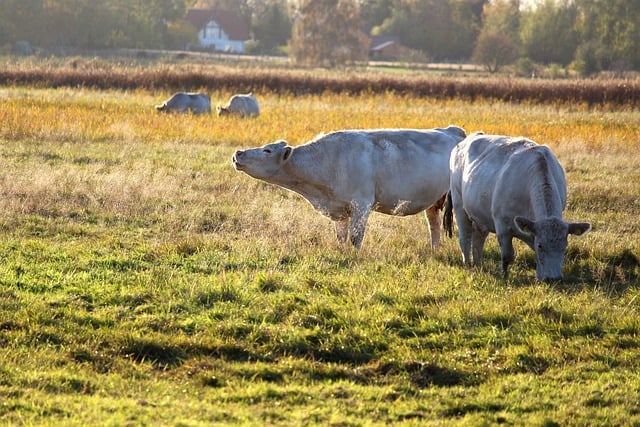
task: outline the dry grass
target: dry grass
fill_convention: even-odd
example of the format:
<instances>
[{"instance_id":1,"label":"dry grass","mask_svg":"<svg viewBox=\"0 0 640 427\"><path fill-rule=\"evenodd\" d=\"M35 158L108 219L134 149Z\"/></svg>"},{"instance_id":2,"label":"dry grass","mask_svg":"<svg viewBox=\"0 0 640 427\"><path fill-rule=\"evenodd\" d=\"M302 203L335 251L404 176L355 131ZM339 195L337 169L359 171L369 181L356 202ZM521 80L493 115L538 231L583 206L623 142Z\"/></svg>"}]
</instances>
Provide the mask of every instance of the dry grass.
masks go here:
<instances>
[{"instance_id":1,"label":"dry grass","mask_svg":"<svg viewBox=\"0 0 640 427\"><path fill-rule=\"evenodd\" d=\"M28 60L15 62L14 58L5 58L0 74L0 83L11 85L24 85L42 87L87 87L99 89L114 89L133 90L140 89L173 91L187 88L211 91L248 92L247 91L302 95L306 94L347 93L352 95L393 93L403 95L438 98L438 99L495 100L506 102L566 103L608 106L637 106L640 99L640 82L636 79L581 80L561 80L527 79L503 77L485 78L470 78L465 73L443 76L414 72L390 74L365 68L340 70L312 69L304 70L247 61L232 66L213 62L189 62L91 59L77 58L61 60Z\"/></svg>"},{"instance_id":2,"label":"dry grass","mask_svg":"<svg viewBox=\"0 0 640 427\"><path fill-rule=\"evenodd\" d=\"M264 114L257 119L245 121L209 116L170 116L154 113L153 106L167 94L143 91L118 91L96 92L86 89L30 90L7 88L0 92L4 107L0 113L0 138L11 143L3 147L4 155L21 161L7 163L3 187L5 209L23 212L89 210L102 209L118 215L143 215L150 210L162 215L165 204L198 205L233 195L235 200L245 196L245 192L275 191L282 197L292 197L286 193L234 173L228 160L235 149L256 146L279 139L298 145L322 132L346 128L406 127L427 128L455 124L463 126L469 132L480 130L490 133L527 136L554 149L567 169L571 194L586 204L591 191L601 195L593 204L623 202L632 204L637 176L624 153L637 147L640 130L634 123L639 113L633 109L614 110L571 107L433 100L389 94L354 97L344 94L309 95L297 98L290 95L258 94ZM613 170L618 174L605 182L599 176ZM229 94L214 92L211 99L224 100ZM617 189L614 196L606 187L614 183Z\"/></svg>"}]
</instances>

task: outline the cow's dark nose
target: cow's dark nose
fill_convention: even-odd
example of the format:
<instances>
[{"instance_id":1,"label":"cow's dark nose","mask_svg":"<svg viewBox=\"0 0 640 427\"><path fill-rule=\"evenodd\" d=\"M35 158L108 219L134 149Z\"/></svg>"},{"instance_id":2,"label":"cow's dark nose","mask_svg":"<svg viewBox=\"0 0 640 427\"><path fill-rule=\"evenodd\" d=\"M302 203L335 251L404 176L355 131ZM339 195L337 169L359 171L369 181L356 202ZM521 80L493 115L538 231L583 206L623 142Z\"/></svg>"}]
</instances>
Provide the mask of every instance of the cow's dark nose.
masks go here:
<instances>
[{"instance_id":1,"label":"cow's dark nose","mask_svg":"<svg viewBox=\"0 0 640 427\"><path fill-rule=\"evenodd\" d=\"M563 276L558 276L560 277L545 277L541 279L541 281L547 283L547 284L558 283L563 281Z\"/></svg>"},{"instance_id":2,"label":"cow's dark nose","mask_svg":"<svg viewBox=\"0 0 640 427\"><path fill-rule=\"evenodd\" d=\"M233 159L234 162L238 162L242 160L240 159L244 156L245 152L241 150L239 150L235 152L232 159Z\"/></svg>"}]
</instances>

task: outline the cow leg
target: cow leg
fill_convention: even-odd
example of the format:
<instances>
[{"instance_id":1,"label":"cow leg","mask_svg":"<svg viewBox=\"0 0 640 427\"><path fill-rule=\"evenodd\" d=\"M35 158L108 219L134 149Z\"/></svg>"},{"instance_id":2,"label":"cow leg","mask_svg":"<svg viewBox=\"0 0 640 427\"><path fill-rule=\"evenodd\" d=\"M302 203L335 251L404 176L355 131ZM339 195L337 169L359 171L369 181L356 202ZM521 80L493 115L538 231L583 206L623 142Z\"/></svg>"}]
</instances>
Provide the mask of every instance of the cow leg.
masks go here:
<instances>
[{"instance_id":1,"label":"cow leg","mask_svg":"<svg viewBox=\"0 0 640 427\"><path fill-rule=\"evenodd\" d=\"M458 237L463 259L464 264L469 265L471 264L471 260L470 256L472 236L473 224L461 206L455 207L454 205L454 211L458 228Z\"/></svg>"},{"instance_id":2,"label":"cow leg","mask_svg":"<svg viewBox=\"0 0 640 427\"><path fill-rule=\"evenodd\" d=\"M370 214L371 204L361 204L353 201L349 226L349 232L351 243L356 249L360 249L364 235L369 214Z\"/></svg>"},{"instance_id":3,"label":"cow leg","mask_svg":"<svg viewBox=\"0 0 640 427\"><path fill-rule=\"evenodd\" d=\"M446 198L446 193L442 198L435 203L426 210L426 215L429 225L431 240L431 246L433 250L439 249L440 244L441 232L441 228L440 211L443 209Z\"/></svg>"},{"instance_id":4,"label":"cow leg","mask_svg":"<svg viewBox=\"0 0 640 427\"><path fill-rule=\"evenodd\" d=\"M432 206L426 210L426 215L429 225L430 234L431 240L431 246L433 250L439 249L440 241L440 224L439 209Z\"/></svg>"},{"instance_id":5,"label":"cow leg","mask_svg":"<svg viewBox=\"0 0 640 427\"><path fill-rule=\"evenodd\" d=\"M481 229L474 223L472 226L472 245L473 259L474 265L481 266L483 261L483 251L486 240L489 233Z\"/></svg>"},{"instance_id":6,"label":"cow leg","mask_svg":"<svg viewBox=\"0 0 640 427\"><path fill-rule=\"evenodd\" d=\"M513 263L514 257L514 252L512 240L512 235L508 232L499 232L496 230L499 243L501 251L501 257L503 274L505 279L508 278L508 270L509 264Z\"/></svg>"},{"instance_id":7,"label":"cow leg","mask_svg":"<svg viewBox=\"0 0 640 427\"><path fill-rule=\"evenodd\" d=\"M341 218L334 221L334 224L337 236L338 242L342 245L346 243L349 231L349 217L344 217L346 218Z\"/></svg>"}]
</instances>

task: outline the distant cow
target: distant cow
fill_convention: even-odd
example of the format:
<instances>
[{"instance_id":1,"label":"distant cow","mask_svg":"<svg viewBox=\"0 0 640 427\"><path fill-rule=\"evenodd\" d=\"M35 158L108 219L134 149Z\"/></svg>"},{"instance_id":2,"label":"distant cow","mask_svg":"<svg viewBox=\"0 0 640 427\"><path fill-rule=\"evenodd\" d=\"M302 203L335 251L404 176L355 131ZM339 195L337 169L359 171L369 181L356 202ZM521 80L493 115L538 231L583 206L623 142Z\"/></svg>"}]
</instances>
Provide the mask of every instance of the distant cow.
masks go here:
<instances>
[{"instance_id":1,"label":"distant cow","mask_svg":"<svg viewBox=\"0 0 640 427\"><path fill-rule=\"evenodd\" d=\"M464 130L453 125L445 129L418 130L410 129L350 130L329 133L298 147L291 147L284 140L256 148L236 152L231 158L236 170L244 172L255 178L284 187L300 194L318 211L333 220L339 242L345 243L348 237L353 246L360 249L369 215L372 210L386 214L401 216L415 214L425 209L430 228L432 248L438 248L440 239L440 226L439 212L443 206L440 202L449 189L449 158L452 148L466 136Z\"/></svg>"},{"instance_id":2,"label":"distant cow","mask_svg":"<svg viewBox=\"0 0 640 427\"><path fill-rule=\"evenodd\" d=\"M502 268L505 278L508 274L508 267L515 257L511 238L516 237L524 242L536 252L536 276L538 280L549 281L561 279L568 234L583 235L591 229L590 223L567 223L561 218L566 204L566 183L563 169L548 147L539 145L525 138L513 138L479 133L471 135L453 149L450 160L451 182L451 196L445 211L445 224L451 224L452 207L457 221L459 241L464 262L470 264L470 250L472 250L474 264L481 265L484 245L489 232L496 233L501 250Z\"/></svg>"},{"instance_id":3,"label":"distant cow","mask_svg":"<svg viewBox=\"0 0 640 427\"><path fill-rule=\"evenodd\" d=\"M202 114L211 112L211 104L210 97L203 93L186 93L180 92L175 94L169 99L162 104L155 107L157 111L183 113Z\"/></svg>"},{"instance_id":4,"label":"distant cow","mask_svg":"<svg viewBox=\"0 0 640 427\"><path fill-rule=\"evenodd\" d=\"M231 97L226 106L217 105L216 109L219 116L228 115L236 115L242 117L246 117L259 116L260 110L258 102L252 93L246 94L238 94Z\"/></svg>"}]
</instances>

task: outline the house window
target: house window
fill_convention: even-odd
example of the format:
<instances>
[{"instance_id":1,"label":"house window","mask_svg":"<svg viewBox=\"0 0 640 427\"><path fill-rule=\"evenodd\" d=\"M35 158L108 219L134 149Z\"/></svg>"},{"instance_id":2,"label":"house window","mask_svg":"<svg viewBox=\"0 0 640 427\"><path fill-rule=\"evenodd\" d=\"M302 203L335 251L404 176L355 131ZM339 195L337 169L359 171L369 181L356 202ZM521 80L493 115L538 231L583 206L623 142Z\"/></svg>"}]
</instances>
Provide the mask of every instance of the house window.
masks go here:
<instances>
[{"instance_id":1,"label":"house window","mask_svg":"<svg viewBox=\"0 0 640 427\"><path fill-rule=\"evenodd\" d=\"M221 34L221 29L218 24L214 21L209 21L206 25L204 29L204 37L207 38L220 38Z\"/></svg>"}]
</instances>

